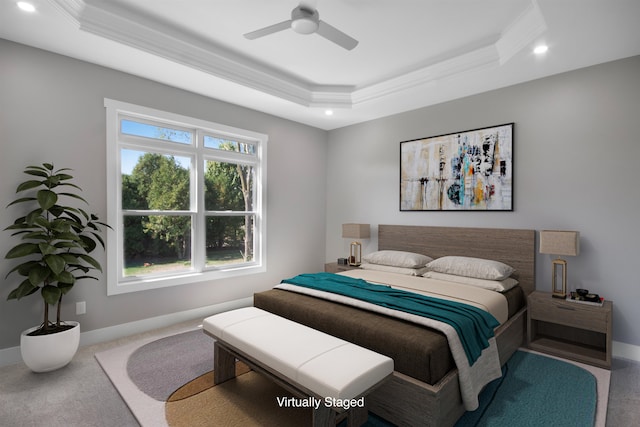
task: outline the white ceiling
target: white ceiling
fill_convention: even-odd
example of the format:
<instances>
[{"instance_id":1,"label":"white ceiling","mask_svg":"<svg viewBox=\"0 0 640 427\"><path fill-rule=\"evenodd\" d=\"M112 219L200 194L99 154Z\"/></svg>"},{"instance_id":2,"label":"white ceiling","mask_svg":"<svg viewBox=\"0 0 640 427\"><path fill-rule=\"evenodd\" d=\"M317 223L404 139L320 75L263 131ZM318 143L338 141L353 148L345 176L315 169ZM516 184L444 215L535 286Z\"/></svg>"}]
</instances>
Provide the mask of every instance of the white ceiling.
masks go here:
<instances>
[{"instance_id":1,"label":"white ceiling","mask_svg":"<svg viewBox=\"0 0 640 427\"><path fill-rule=\"evenodd\" d=\"M0 0L0 37L123 71L211 97L325 129L332 129L599 63L640 54L640 0L304 0L306 4L315 4L322 19L360 42L351 52L315 34L301 35L290 29L255 40L247 40L242 34L289 19L292 9L300 4L295 0L33 0L37 12L29 14L18 9L14 0ZM541 42L549 45L549 52L540 56L533 55L532 48ZM328 107L335 111L331 117L324 114Z\"/></svg>"}]
</instances>

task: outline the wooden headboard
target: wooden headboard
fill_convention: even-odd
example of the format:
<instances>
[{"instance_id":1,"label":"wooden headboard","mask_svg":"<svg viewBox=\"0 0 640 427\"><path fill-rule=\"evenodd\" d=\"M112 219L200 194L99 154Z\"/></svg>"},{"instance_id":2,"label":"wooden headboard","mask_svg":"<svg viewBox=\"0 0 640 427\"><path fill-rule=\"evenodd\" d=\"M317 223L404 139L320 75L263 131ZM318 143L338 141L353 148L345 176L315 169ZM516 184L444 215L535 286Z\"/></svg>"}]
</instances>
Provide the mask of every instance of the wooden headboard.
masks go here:
<instances>
[{"instance_id":1,"label":"wooden headboard","mask_svg":"<svg viewBox=\"0 0 640 427\"><path fill-rule=\"evenodd\" d=\"M535 230L517 229L479 228L423 226L392 225L379 225L378 232L378 250L399 250L420 253L435 258L450 255L473 257L496 260L511 266L517 270L513 275L519 282L525 293L528 294L535 290L535 265L536 235Z\"/></svg>"}]
</instances>

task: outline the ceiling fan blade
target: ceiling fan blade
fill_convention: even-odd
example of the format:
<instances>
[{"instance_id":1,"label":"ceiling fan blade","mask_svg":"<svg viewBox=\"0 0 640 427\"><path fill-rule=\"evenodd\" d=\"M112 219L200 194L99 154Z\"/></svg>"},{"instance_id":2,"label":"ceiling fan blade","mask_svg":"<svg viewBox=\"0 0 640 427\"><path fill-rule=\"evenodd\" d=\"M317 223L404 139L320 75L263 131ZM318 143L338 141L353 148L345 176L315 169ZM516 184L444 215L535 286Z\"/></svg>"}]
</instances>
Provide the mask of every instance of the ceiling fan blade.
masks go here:
<instances>
[{"instance_id":1,"label":"ceiling fan blade","mask_svg":"<svg viewBox=\"0 0 640 427\"><path fill-rule=\"evenodd\" d=\"M287 20L267 27L244 34L244 37L250 40L252 40L274 33L291 28L291 20Z\"/></svg>"},{"instance_id":2,"label":"ceiling fan blade","mask_svg":"<svg viewBox=\"0 0 640 427\"><path fill-rule=\"evenodd\" d=\"M348 50L351 50L357 46L358 41L349 36L336 28L332 26L321 20L320 20L318 28L316 32L320 35L344 48Z\"/></svg>"}]
</instances>

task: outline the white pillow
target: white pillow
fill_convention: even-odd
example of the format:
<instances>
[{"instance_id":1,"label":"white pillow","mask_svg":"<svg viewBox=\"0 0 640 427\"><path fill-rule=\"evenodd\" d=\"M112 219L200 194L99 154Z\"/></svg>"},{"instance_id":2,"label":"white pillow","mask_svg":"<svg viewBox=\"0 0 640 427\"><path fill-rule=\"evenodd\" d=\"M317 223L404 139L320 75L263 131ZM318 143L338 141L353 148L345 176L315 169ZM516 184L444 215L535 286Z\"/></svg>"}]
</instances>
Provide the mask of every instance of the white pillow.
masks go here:
<instances>
[{"instance_id":1,"label":"white pillow","mask_svg":"<svg viewBox=\"0 0 640 427\"><path fill-rule=\"evenodd\" d=\"M432 261L427 265L430 271L461 276L472 277L488 280L503 280L509 277L515 270L515 269L508 265L497 261L469 257L455 256L445 256Z\"/></svg>"},{"instance_id":2,"label":"white pillow","mask_svg":"<svg viewBox=\"0 0 640 427\"><path fill-rule=\"evenodd\" d=\"M423 267L433 259L425 255L409 252L390 250L382 250L363 256L363 261L373 264L378 264L398 267L413 268Z\"/></svg>"},{"instance_id":3,"label":"white pillow","mask_svg":"<svg viewBox=\"0 0 640 427\"><path fill-rule=\"evenodd\" d=\"M399 267L387 265L366 263L362 263L359 267L363 269L381 271L414 276L421 276L428 272L428 268L426 266L417 268Z\"/></svg>"},{"instance_id":4,"label":"white pillow","mask_svg":"<svg viewBox=\"0 0 640 427\"><path fill-rule=\"evenodd\" d=\"M507 291L517 285L519 283L516 279L509 277L503 280L489 280L463 276L440 273L433 271L429 271L423 274L423 277L469 285L478 287L494 291L501 292Z\"/></svg>"}]
</instances>

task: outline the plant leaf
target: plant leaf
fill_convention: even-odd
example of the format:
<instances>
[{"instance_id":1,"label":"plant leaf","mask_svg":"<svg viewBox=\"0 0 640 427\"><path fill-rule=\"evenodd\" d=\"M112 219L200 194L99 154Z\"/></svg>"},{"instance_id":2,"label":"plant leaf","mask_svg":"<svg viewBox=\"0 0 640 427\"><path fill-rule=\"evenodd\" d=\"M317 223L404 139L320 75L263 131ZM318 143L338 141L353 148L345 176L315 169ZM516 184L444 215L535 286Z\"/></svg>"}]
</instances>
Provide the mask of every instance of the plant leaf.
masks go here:
<instances>
[{"instance_id":1,"label":"plant leaf","mask_svg":"<svg viewBox=\"0 0 640 427\"><path fill-rule=\"evenodd\" d=\"M78 236L78 235L72 232L63 232L59 233L56 233L56 238L60 240L71 241L80 242L82 236Z\"/></svg>"},{"instance_id":2,"label":"plant leaf","mask_svg":"<svg viewBox=\"0 0 640 427\"><path fill-rule=\"evenodd\" d=\"M102 237L96 233L91 232L93 233L91 233L95 238L101 245L103 249L106 249L106 246L104 241ZM111 228L110 226L109 228Z\"/></svg>"},{"instance_id":3,"label":"plant leaf","mask_svg":"<svg viewBox=\"0 0 640 427\"><path fill-rule=\"evenodd\" d=\"M44 183L41 181L30 180L22 183L17 187L16 193L17 193L30 189L38 187Z\"/></svg>"},{"instance_id":4,"label":"plant leaf","mask_svg":"<svg viewBox=\"0 0 640 427\"><path fill-rule=\"evenodd\" d=\"M25 170L24 173L36 176L45 177L45 178L48 177L48 173L44 170L41 168L33 168L29 169L29 168Z\"/></svg>"},{"instance_id":5,"label":"plant leaf","mask_svg":"<svg viewBox=\"0 0 640 427\"><path fill-rule=\"evenodd\" d=\"M49 221L44 217L40 215L37 215L32 217L32 223L29 223L30 225L33 224L37 225L43 228L48 229L49 225ZM34 215L35 215L35 211L34 210Z\"/></svg>"},{"instance_id":6,"label":"plant leaf","mask_svg":"<svg viewBox=\"0 0 640 427\"><path fill-rule=\"evenodd\" d=\"M65 193L61 193L58 195L62 195L70 197L75 198L84 202L88 204L88 202L82 197L76 194L72 193L68 193L64 192Z\"/></svg>"},{"instance_id":7,"label":"plant leaf","mask_svg":"<svg viewBox=\"0 0 640 427\"><path fill-rule=\"evenodd\" d=\"M62 293L58 287L50 285L42 287L41 294L46 303L50 305L56 305Z\"/></svg>"},{"instance_id":8,"label":"plant leaf","mask_svg":"<svg viewBox=\"0 0 640 427\"><path fill-rule=\"evenodd\" d=\"M29 231L26 230L18 232L13 234L16 235L21 233L25 233L24 234L22 238L24 240L28 239L32 240L47 241L49 237L43 232L39 230L37 231Z\"/></svg>"},{"instance_id":9,"label":"plant leaf","mask_svg":"<svg viewBox=\"0 0 640 427\"><path fill-rule=\"evenodd\" d=\"M76 281L83 279L92 279L97 281L98 279L96 277L85 275L81 276L76 277Z\"/></svg>"},{"instance_id":10,"label":"plant leaf","mask_svg":"<svg viewBox=\"0 0 640 427\"><path fill-rule=\"evenodd\" d=\"M62 242L58 242L54 245L55 247L60 249L65 248L82 248L82 246L78 243L76 242L64 241Z\"/></svg>"},{"instance_id":11,"label":"plant leaf","mask_svg":"<svg viewBox=\"0 0 640 427\"><path fill-rule=\"evenodd\" d=\"M25 202L36 200L36 198L34 197L24 197L15 200L8 204L7 207L8 207L15 204Z\"/></svg>"},{"instance_id":12,"label":"plant leaf","mask_svg":"<svg viewBox=\"0 0 640 427\"><path fill-rule=\"evenodd\" d=\"M62 271L59 275L56 276L57 282L62 283L73 286L74 282L75 284L76 278L70 272L66 271Z\"/></svg>"},{"instance_id":13,"label":"plant leaf","mask_svg":"<svg viewBox=\"0 0 640 427\"><path fill-rule=\"evenodd\" d=\"M68 232L71 228L68 222L64 219L59 218L51 222L51 224L50 228L55 231L58 232Z\"/></svg>"},{"instance_id":14,"label":"plant leaf","mask_svg":"<svg viewBox=\"0 0 640 427\"><path fill-rule=\"evenodd\" d=\"M40 265L36 266L29 271L29 276L28 274L29 281L33 286L37 286L44 282L51 274L51 270L50 269Z\"/></svg>"},{"instance_id":15,"label":"plant leaf","mask_svg":"<svg viewBox=\"0 0 640 427\"><path fill-rule=\"evenodd\" d=\"M79 254L74 253L70 252L65 252L58 255L63 258L68 265L73 264L75 264L79 262Z\"/></svg>"},{"instance_id":16,"label":"plant leaf","mask_svg":"<svg viewBox=\"0 0 640 427\"><path fill-rule=\"evenodd\" d=\"M64 212L64 207L63 207L59 205L53 205L49 210L50 213L57 218L61 216Z\"/></svg>"},{"instance_id":17,"label":"plant leaf","mask_svg":"<svg viewBox=\"0 0 640 427\"><path fill-rule=\"evenodd\" d=\"M35 267L40 266L39 262L33 261L27 261L27 262L20 264L16 266L8 272L5 278L7 278L12 272L17 271L19 275L26 277L28 277L30 270Z\"/></svg>"},{"instance_id":18,"label":"plant leaf","mask_svg":"<svg viewBox=\"0 0 640 427\"><path fill-rule=\"evenodd\" d=\"M102 271L102 269L100 263L92 257L88 255L81 254L79 257L89 264L94 268L100 271Z\"/></svg>"},{"instance_id":19,"label":"plant leaf","mask_svg":"<svg viewBox=\"0 0 640 427\"><path fill-rule=\"evenodd\" d=\"M31 165L26 167L27 170L31 170L29 169L36 170L47 171L46 167L45 169L46 164L41 165L43 166L37 165L39 166Z\"/></svg>"},{"instance_id":20,"label":"plant leaf","mask_svg":"<svg viewBox=\"0 0 640 427\"><path fill-rule=\"evenodd\" d=\"M24 231L20 231L13 234L11 235L15 235L23 233L28 232L28 230L24 230L30 228L27 224L21 223L16 223L14 224L9 226L4 229L5 230L22 230Z\"/></svg>"},{"instance_id":21,"label":"plant leaf","mask_svg":"<svg viewBox=\"0 0 640 427\"><path fill-rule=\"evenodd\" d=\"M73 176L68 174L62 173L57 173L57 177L58 177L60 181L73 179ZM63 170L63 169L60 170L56 172L59 172Z\"/></svg>"},{"instance_id":22,"label":"plant leaf","mask_svg":"<svg viewBox=\"0 0 640 427\"><path fill-rule=\"evenodd\" d=\"M86 252L89 253L93 251L97 245L95 241L89 236L85 235L81 235L80 237L83 241Z\"/></svg>"},{"instance_id":23,"label":"plant leaf","mask_svg":"<svg viewBox=\"0 0 640 427\"><path fill-rule=\"evenodd\" d=\"M39 208L31 212L26 216L25 217L25 222L30 226L34 224L34 223L38 225L43 226L46 228L48 225L48 221L46 221L46 219L41 217L43 210Z\"/></svg>"},{"instance_id":24,"label":"plant leaf","mask_svg":"<svg viewBox=\"0 0 640 427\"><path fill-rule=\"evenodd\" d=\"M55 253L57 249L53 246L45 242L41 243L39 243L38 246L42 255L46 255L53 254Z\"/></svg>"},{"instance_id":25,"label":"plant leaf","mask_svg":"<svg viewBox=\"0 0 640 427\"><path fill-rule=\"evenodd\" d=\"M58 255L53 254L44 256L44 260L51 270L55 275L59 275L63 271L66 264L65 259Z\"/></svg>"},{"instance_id":26,"label":"plant leaf","mask_svg":"<svg viewBox=\"0 0 640 427\"><path fill-rule=\"evenodd\" d=\"M37 199L40 206L42 210L47 210L54 206L58 200L58 196L55 192L48 190L40 190L37 194Z\"/></svg>"},{"instance_id":27,"label":"plant leaf","mask_svg":"<svg viewBox=\"0 0 640 427\"><path fill-rule=\"evenodd\" d=\"M11 291L7 299L21 299L21 298L32 294L40 288L32 285L28 279L25 279L18 287Z\"/></svg>"},{"instance_id":28,"label":"plant leaf","mask_svg":"<svg viewBox=\"0 0 640 427\"><path fill-rule=\"evenodd\" d=\"M45 182L48 187L49 188L53 188L59 185L60 180L59 180L58 176L54 175L50 176L45 180Z\"/></svg>"},{"instance_id":29,"label":"plant leaf","mask_svg":"<svg viewBox=\"0 0 640 427\"><path fill-rule=\"evenodd\" d=\"M14 247L15 248L10 249L5 258L10 259L17 258L29 255L35 253L39 251L38 245L31 243L21 243Z\"/></svg>"}]
</instances>

